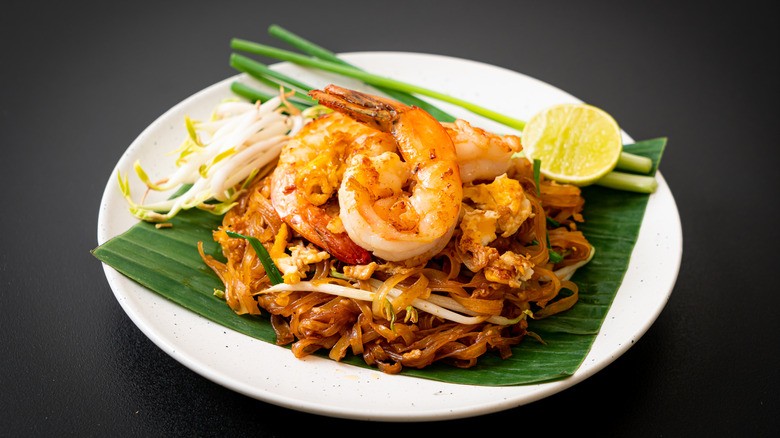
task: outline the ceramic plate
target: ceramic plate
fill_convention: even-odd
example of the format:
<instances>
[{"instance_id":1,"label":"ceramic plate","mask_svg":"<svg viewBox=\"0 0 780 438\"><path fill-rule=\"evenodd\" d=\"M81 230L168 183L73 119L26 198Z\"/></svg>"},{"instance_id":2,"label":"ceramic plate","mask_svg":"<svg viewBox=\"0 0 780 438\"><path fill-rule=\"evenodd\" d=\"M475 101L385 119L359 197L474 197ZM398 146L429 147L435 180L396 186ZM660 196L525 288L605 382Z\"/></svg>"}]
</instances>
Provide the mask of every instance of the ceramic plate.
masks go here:
<instances>
[{"instance_id":1,"label":"ceramic plate","mask_svg":"<svg viewBox=\"0 0 780 438\"><path fill-rule=\"evenodd\" d=\"M548 383L506 387L490 387L450 384L397 375L387 375L375 370L350 366L319 357L295 358L289 350L234 332L186 310L135 283L106 265L105 274L117 300L135 324L160 348L187 367L218 384L253 398L291 409L333 417L380 421L426 421L469 417L505 410L535 401L573 386L601 370L628 350L650 327L666 304L678 274L682 250L682 236L678 210L670 190L662 175L657 173L658 189L650 197L645 218L625 277L594 344L578 371L572 377ZM472 61L436 55L392 52L362 52L343 55L344 59L369 71L447 93L527 121L535 111L557 103L580 102L577 98L543 82L509 70ZM229 86L236 78L254 86L252 79L239 74L204 89L172 108L153 123L131 144L118 163L106 186L99 213L98 243L102 243L130 228L136 221L130 214L117 186L116 171L129 172L137 159L150 175L162 175L173 170L173 157L165 154L179 145L185 134L183 120L186 115L194 119L207 118L218 102L232 95ZM357 82L284 63L273 67L316 87L333 82L355 89L372 90ZM474 115L456 107L435 102L441 108L488 130L510 132L509 128ZM135 194L144 190L139 185L132 187ZM625 133L624 142L634 141Z\"/></svg>"}]
</instances>

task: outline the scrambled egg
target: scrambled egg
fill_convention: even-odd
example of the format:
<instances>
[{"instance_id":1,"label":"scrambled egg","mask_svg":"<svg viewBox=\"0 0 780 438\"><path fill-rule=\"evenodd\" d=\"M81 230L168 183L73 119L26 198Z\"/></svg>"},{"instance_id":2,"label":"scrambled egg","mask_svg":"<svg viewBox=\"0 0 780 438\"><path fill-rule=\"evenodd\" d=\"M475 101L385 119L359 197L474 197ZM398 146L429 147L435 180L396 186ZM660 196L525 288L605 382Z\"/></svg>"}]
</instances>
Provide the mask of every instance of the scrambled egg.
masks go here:
<instances>
[{"instance_id":1,"label":"scrambled egg","mask_svg":"<svg viewBox=\"0 0 780 438\"><path fill-rule=\"evenodd\" d=\"M519 181L510 178L503 174L496 178L491 184L480 184L464 187L463 198L472 201L478 210L495 212L496 216L496 230L501 232L502 237L508 237L516 233L522 224L531 214L531 204L526 198L522 187Z\"/></svg>"},{"instance_id":2,"label":"scrambled egg","mask_svg":"<svg viewBox=\"0 0 780 438\"><path fill-rule=\"evenodd\" d=\"M467 268L474 272L484 269L485 279L515 287L520 287L522 281L528 280L533 273L531 262L525 256L509 251L500 254L496 248L489 246L498 236L508 237L516 233L525 220L532 215L531 206L519 181L509 178L505 174L498 177L491 183L464 187L464 213L460 223L461 235L458 244L458 249ZM466 204L469 200L473 205Z\"/></svg>"},{"instance_id":3,"label":"scrambled egg","mask_svg":"<svg viewBox=\"0 0 780 438\"><path fill-rule=\"evenodd\" d=\"M311 244L304 245L302 241L291 242L288 246L289 231L286 224L282 224L269 254L281 272L285 283L290 284L299 283L309 270L308 266L330 258L330 254L326 251L320 249ZM290 255L285 252L285 246L290 251Z\"/></svg>"}]
</instances>

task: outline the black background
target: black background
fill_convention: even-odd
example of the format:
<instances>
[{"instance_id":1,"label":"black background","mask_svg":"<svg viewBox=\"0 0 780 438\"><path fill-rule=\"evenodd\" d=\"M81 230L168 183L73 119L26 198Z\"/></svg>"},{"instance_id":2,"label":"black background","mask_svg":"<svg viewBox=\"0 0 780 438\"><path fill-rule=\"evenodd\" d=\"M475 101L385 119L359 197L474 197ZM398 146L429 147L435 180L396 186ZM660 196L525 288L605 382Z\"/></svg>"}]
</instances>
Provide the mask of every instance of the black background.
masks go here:
<instances>
[{"instance_id":1,"label":"black background","mask_svg":"<svg viewBox=\"0 0 780 438\"><path fill-rule=\"evenodd\" d=\"M287 436L302 434L379 435L480 431L499 434L592 433L609 436L769 436L778 433L778 334L777 225L778 205L778 21L766 5L750 2L512 2L508 1L282 2L39 2L4 0L0 14L0 183L3 204L0 222L0 436L143 436L176 435ZM666 309L637 344L600 373L565 391L529 405L481 417L422 424L363 423L295 412L251 399L214 384L171 359L143 335L119 307L91 250L96 246L98 204L113 167L132 140L164 111L188 96L235 73L228 64L230 38L239 37L280 46L265 30L275 22L337 52L389 50L443 54L497 65L539 78L611 113L634 139L669 137L661 170L674 194L682 220L684 252L678 280Z\"/></svg>"}]
</instances>

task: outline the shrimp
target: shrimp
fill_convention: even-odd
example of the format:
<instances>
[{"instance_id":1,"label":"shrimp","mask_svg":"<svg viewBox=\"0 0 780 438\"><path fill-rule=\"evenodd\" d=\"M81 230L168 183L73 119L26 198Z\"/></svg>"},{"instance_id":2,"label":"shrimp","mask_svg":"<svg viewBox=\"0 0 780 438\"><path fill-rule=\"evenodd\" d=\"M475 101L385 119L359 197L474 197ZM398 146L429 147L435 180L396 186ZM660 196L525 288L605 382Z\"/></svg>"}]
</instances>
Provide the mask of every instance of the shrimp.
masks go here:
<instances>
[{"instance_id":1,"label":"shrimp","mask_svg":"<svg viewBox=\"0 0 780 438\"><path fill-rule=\"evenodd\" d=\"M500 135L491 133L470 124L464 120L459 119L452 123L442 123L455 145L462 181L466 183L478 180L492 180L496 177L508 171L512 155L522 151L521 139L514 135Z\"/></svg>"},{"instance_id":2,"label":"shrimp","mask_svg":"<svg viewBox=\"0 0 780 438\"><path fill-rule=\"evenodd\" d=\"M446 131L439 122L422 109L384 98L330 85L323 90L314 90L309 94L323 105L345 114L382 132L391 134L397 144L398 152L387 151L374 156L356 150L350 154L338 195L342 224L352 240L378 257L391 262L403 262L408 265L422 264L442 250L447 244L458 222L462 199L462 184L454 145Z\"/></svg>"},{"instance_id":3,"label":"shrimp","mask_svg":"<svg viewBox=\"0 0 780 438\"><path fill-rule=\"evenodd\" d=\"M371 254L352 240L344 230L339 217L335 195L341 182L341 176L344 172L344 160L349 151L357 150L373 154L395 149L395 142L389 134L378 132L339 113L330 113L309 123L285 145L280 154L279 161L271 179L271 201L280 218L302 236L338 259L349 264L364 264L370 262Z\"/></svg>"}]
</instances>

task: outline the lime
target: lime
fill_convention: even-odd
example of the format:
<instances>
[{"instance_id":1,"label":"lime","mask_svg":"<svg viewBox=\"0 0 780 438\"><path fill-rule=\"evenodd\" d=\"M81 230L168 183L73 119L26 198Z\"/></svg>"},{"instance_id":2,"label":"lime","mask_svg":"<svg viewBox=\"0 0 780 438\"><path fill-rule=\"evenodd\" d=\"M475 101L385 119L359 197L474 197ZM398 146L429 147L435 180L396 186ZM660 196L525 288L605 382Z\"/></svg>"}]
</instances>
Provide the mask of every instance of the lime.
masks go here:
<instances>
[{"instance_id":1,"label":"lime","mask_svg":"<svg viewBox=\"0 0 780 438\"><path fill-rule=\"evenodd\" d=\"M621 131L616 121L606 112L592 105L581 103L555 105L537 113L527 122L522 134L523 150L527 158L540 160L540 174L554 181L582 186L592 184L615 168L622 150L622 140Z\"/></svg>"}]
</instances>

